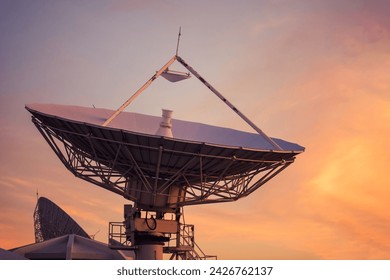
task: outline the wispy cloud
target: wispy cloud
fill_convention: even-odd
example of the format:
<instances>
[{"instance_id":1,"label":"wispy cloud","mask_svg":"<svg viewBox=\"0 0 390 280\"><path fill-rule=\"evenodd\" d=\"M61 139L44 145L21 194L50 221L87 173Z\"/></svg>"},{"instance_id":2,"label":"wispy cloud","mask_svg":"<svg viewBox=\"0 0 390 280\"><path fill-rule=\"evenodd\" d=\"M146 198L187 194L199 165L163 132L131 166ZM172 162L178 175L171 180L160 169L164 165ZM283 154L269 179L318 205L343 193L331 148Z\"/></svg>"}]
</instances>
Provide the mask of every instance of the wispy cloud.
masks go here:
<instances>
[{"instance_id":1,"label":"wispy cloud","mask_svg":"<svg viewBox=\"0 0 390 280\"><path fill-rule=\"evenodd\" d=\"M24 29L24 21L16 22L10 32L1 27L8 40L1 50L8 63L1 66L7 81L0 86L0 95L1 197L0 225L3 230L0 234L0 247L10 248L33 241L32 215L36 189L64 209L91 234L101 229L100 240L106 242L106 222L123 219L122 205L128 202L114 194L76 178L65 169L32 125L23 107L27 102L89 103L98 100L103 104L127 98L128 84L135 89L145 81L136 65L149 68L156 65L156 47L160 51L172 42L164 36L181 20L188 26L184 53L189 57L188 61L231 101L266 132L273 136L296 142L306 147L306 152L297 157L296 163L249 197L233 203L191 207L186 210L186 222L196 224L196 240L207 253L217 253L220 258L385 259L390 258L388 200L390 196L388 173L390 158L387 148L390 138L390 26L388 1L274 1L264 4L249 1L248 7L243 4L208 5L196 2L190 6L198 11L206 10L200 23L198 14L183 6L169 6L179 10L174 20L167 16L172 10L149 3L138 6L122 2L90 8L85 6L72 16L72 8L64 4L62 20L55 21L47 14L39 20L31 16L38 11L25 10L32 28ZM248 130L245 124L222 104L195 80L178 89L195 94L191 97L182 94L168 102L176 101L180 118ZM156 83L145 96L146 101L135 104L130 110L149 109L168 96L159 92L160 88L171 92L171 87ZM145 21L135 27L118 14L118 10L125 15L132 14ZM71 28L62 21L67 21L77 24L80 28ZM153 30L158 39L149 38L147 30ZM21 46L18 34L25 34L25 44ZM47 23L55 24L64 33L52 33L57 29ZM120 28L132 25L131 29L121 33ZM56 5L51 12L56 15L60 10ZM85 40L86 31L93 35ZM102 40L103 35L111 40Z\"/></svg>"}]
</instances>

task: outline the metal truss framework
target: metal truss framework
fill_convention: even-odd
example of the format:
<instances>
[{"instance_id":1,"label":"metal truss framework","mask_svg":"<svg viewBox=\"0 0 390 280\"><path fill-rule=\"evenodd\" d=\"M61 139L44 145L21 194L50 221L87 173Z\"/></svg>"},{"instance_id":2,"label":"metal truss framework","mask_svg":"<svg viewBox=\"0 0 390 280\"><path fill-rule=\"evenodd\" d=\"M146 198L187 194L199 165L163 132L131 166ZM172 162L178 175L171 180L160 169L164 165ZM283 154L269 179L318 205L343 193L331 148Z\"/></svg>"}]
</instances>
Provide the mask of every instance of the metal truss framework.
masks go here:
<instances>
[{"instance_id":1,"label":"metal truss framework","mask_svg":"<svg viewBox=\"0 0 390 280\"><path fill-rule=\"evenodd\" d=\"M137 191L145 193L152 193L168 197L166 190L171 186L179 186L178 198L169 201L177 201L167 207L171 209L176 209L180 206L233 201L249 195L293 163L295 157L286 158L277 160L226 158L232 163L242 162L246 166L251 166L249 171L247 167L241 172L226 176L223 172L218 175L212 174L207 174L206 167L202 164L205 159L220 160L222 156L171 150L160 147L150 147L142 144L118 142L90 134L80 134L69 129L52 127L33 116L33 122L53 150L68 170L72 172L75 176L118 194L137 203L137 197L131 195L131 188L134 187L134 182L143 186ZM185 156L190 160L178 170L164 171L166 175L167 171L170 176L161 183L160 173L163 168L159 159L154 166L140 166L130 151L135 149L141 149L158 150L159 158L165 153L172 153L178 156ZM103 157L97 153L89 153L69 141L69 134L81 138L90 145L88 151L94 151L99 148L95 146L96 140L111 144L116 144L111 146L116 148L114 157ZM119 160L120 154L125 151L130 161L124 162ZM195 172L192 167L195 162L199 167ZM225 169L229 168L228 164Z\"/></svg>"},{"instance_id":2,"label":"metal truss framework","mask_svg":"<svg viewBox=\"0 0 390 280\"><path fill-rule=\"evenodd\" d=\"M68 234L76 234L85 238L90 239L90 236L63 210L53 202L48 199L44 197L39 197L36 207L33 214L34 224L35 243L46 241L53 238L62 236Z\"/></svg>"}]
</instances>

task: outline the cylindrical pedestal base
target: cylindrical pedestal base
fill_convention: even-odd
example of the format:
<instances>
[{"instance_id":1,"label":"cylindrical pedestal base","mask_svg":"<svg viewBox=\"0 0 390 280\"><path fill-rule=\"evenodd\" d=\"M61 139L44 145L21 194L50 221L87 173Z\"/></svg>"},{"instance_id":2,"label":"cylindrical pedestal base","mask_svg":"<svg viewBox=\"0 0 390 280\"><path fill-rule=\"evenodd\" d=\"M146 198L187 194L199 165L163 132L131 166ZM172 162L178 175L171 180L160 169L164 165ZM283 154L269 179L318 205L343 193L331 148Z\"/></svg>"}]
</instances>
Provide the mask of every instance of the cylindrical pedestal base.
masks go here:
<instances>
[{"instance_id":1,"label":"cylindrical pedestal base","mask_svg":"<svg viewBox=\"0 0 390 280\"><path fill-rule=\"evenodd\" d=\"M164 236L162 233L154 232L136 232L135 239L135 244L137 248L136 251L136 260L163 260L163 250L164 242L169 241L169 238Z\"/></svg>"},{"instance_id":2,"label":"cylindrical pedestal base","mask_svg":"<svg viewBox=\"0 0 390 280\"><path fill-rule=\"evenodd\" d=\"M162 260L163 258L163 244L146 244L142 245L137 245L136 256L137 260Z\"/></svg>"}]
</instances>

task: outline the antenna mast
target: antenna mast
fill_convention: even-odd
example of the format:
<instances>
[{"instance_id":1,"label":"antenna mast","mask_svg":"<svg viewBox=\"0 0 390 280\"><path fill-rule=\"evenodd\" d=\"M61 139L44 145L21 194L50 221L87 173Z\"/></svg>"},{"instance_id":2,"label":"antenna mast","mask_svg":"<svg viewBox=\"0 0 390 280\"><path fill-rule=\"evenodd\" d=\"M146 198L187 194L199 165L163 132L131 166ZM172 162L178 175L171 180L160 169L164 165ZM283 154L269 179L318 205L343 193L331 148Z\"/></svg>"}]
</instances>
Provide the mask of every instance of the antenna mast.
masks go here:
<instances>
[{"instance_id":1,"label":"antenna mast","mask_svg":"<svg viewBox=\"0 0 390 280\"><path fill-rule=\"evenodd\" d=\"M181 28L180 26L179 30L177 42L176 55L177 57L178 55L179 46L181 34Z\"/></svg>"}]
</instances>

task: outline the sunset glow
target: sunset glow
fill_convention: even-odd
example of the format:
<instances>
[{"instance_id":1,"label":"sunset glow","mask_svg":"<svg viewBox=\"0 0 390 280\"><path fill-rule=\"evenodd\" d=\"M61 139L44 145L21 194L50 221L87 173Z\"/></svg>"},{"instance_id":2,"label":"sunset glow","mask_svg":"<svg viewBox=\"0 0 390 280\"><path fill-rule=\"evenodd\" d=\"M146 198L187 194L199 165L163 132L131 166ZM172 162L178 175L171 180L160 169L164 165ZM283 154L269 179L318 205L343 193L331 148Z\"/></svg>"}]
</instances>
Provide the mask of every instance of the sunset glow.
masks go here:
<instances>
[{"instance_id":1,"label":"sunset glow","mask_svg":"<svg viewBox=\"0 0 390 280\"><path fill-rule=\"evenodd\" d=\"M208 254L218 255L218 259L390 259L390 183L389 174L390 153L387 148L390 138L390 4L385 0L363 1L124 1L25 1L19 0L0 3L0 145L0 248L8 249L34 242L33 215L37 193L50 199L62 208L90 234L96 234L96 240L107 242L108 221L122 221L125 199L76 178L63 166L31 122L31 117L24 107L27 103L50 103L116 109L166 62L174 55L178 28L183 27L179 54L268 135L300 144L306 148L292 165L250 196L232 203L188 207L184 209L186 222L195 225L196 242ZM125 110L159 116L162 108L173 109L175 118L254 132L244 122L194 78L174 85L160 78ZM173 69L183 70L179 64L173 64Z\"/></svg>"}]
</instances>

